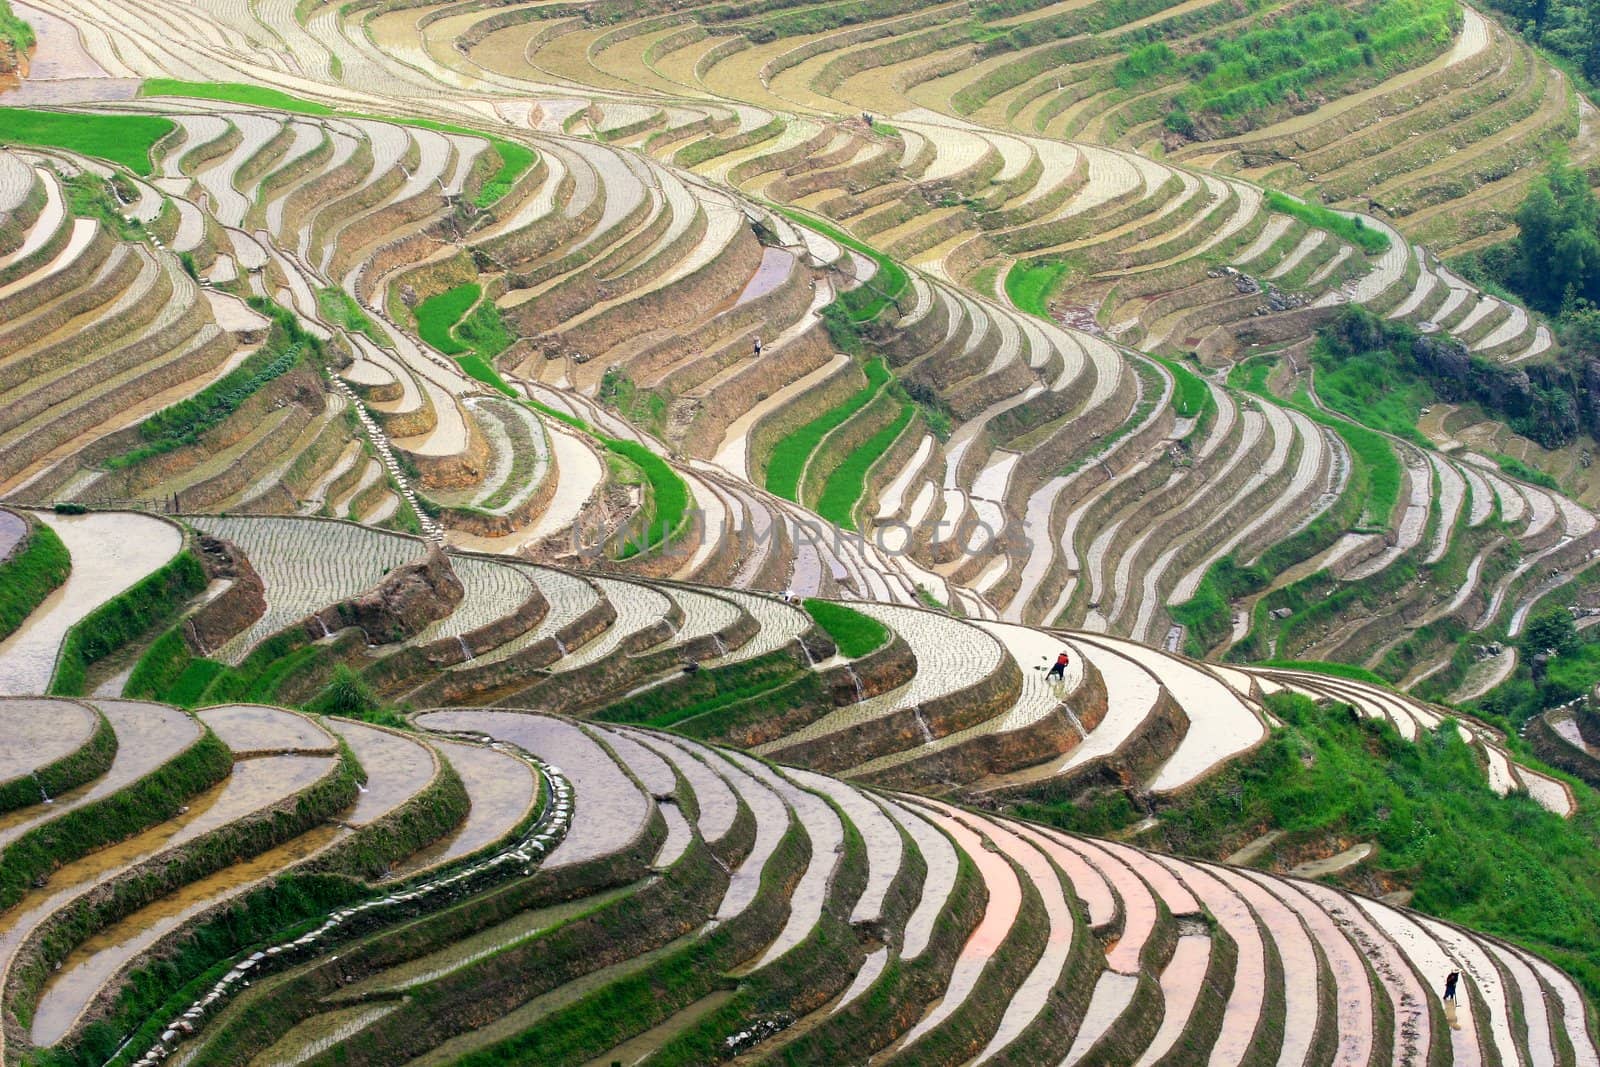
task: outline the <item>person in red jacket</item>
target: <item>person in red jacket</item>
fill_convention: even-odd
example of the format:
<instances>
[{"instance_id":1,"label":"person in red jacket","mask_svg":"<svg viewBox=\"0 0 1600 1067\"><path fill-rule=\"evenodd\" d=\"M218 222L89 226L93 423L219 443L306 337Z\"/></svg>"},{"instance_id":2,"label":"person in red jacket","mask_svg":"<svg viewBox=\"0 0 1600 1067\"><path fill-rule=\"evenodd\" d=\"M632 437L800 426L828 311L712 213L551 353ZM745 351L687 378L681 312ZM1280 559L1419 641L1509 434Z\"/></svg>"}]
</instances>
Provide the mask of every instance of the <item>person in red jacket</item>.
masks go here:
<instances>
[{"instance_id":1,"label":"person in red jacket","mask_svg":"<svg viewBox=\"0 0 1600 1067\"><path fill-rule=\"evenodd\" d=\"M1059 679L1064 682L1064 673L1066 668L1070 661L1069 653L1064 649L1059 654L1054 664L1051 668L1047 676L1048 678Z\"/></svg>"}]
</instances>

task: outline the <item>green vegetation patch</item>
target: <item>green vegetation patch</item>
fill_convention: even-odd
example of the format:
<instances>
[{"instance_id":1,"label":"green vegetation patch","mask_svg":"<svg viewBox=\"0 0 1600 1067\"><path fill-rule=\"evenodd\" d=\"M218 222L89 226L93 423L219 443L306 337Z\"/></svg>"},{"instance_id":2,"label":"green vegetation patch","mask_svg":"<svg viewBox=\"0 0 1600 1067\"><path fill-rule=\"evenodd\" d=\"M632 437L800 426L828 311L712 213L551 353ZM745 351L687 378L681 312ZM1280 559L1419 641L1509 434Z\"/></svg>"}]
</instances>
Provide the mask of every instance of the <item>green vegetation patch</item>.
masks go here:
<instances>
[{"instance_id":1,"label":"green vegetation patch","mask_svg":"<svg viewBox=\"0 0 1600 1067\"><path fill-rule=\"evenodd\" d=\"M1257 753L1226 768L1156 815L1161 846L1176 853L1216 857L1241 843L1239 837L1272 827L1311 841L1371 842L1377 849L1364 866L1414 888L1413 908L1518 942L1553 960L1581 983L1591 1000L1600 994L1600 961L1592 951L1600 932L1600 867L1592 861L1600 836L1600 796L1577 783L1578 814L1569 821L1547 812L1526 795L1495 796L1473 749L1461 740L1452 720L1408 743L1385 721L1361 719L1346 705L1321 706L1298 695L1274 694L1265 703L1284 724ZM1094 833L1133 823L1144 816L1120 796L1092 810L1066 804L1030 805L1018 813Z\"/></svg>"},{"instance_id":2,"label":"green vegetation patch","mask_svg":"<svg viewBox=\"0 0 1600 1067\"><path fill-rule=\"evenodd\" d=\"M12 554L0 562L0 641L12 634L43 600L66 580L71 570L70 554L55 532L42 523L34 523L22 545L13 550Z\"/></svg>"},{"instance_id":3,"label":"green vegetation patch","mask_svg":"<svg viewBox=\"0 0 1600 1067\"><path fill-rule=\"evenodd\" d=\"M649 483L651 501L653 505L653 519L644 531L627 539L622 546L620 558L627 559L673 539L680 531L692 499L688 487L667 462L646 446L637 442L600 436L599 440L612 452L625 458L640 470Z\"/></svg>"},{"instance_id":4,"label":"green vegetation patch","mask_svg":"<svg viewBox=\"0 0 1600 1067\"><path fill-rule=\"evenodd\" d=\"M14 108L0 108L0 143L45 148L58 148L103 159L125 167L140 176L149 176L153 171L151 152L155 144L172 133L176 127L170 120L161 117L132 114L107 115Z\"/></svg>"},{"instance_id":5,"label":"green vegetation patch","mask_svg":"<svg viewBox=\"0 0 1600 1067\"><path fill-rule=\"evenodd\" d=\"M873 464L885 454L910 424L917 411L916 405L908 401L903 403L895 419L858 446L829 474L817 503L817 510L820 515L844 529L855 529L854 508L865 492L867 476Z\"/></svg>"},{"instance_id":6,"label":"green vegetation patch","mask_svg":"<svg viewBox=\"0 0 1600 1067\"><path fill-rule=\"evenodd\" d=\"M484 183L474 198L474 204L480 208L486 208L504 197L518 180L533 164L537 157L533 150L518 143L492 138L490 143L500 159L501 164L497 172Z\"/></svg>"},{"instance_id":7,"label":"green vegetation patch","mask_svg":"<svg viewBox=\"0 0 1600 1067\"><path fill-rule=\"evenodd\" d=\"M792 501L798 499L799 484L807 462L824 437L867 405L893 377L883 359L875 359L864 366L867 385L830 411L803 425L780 440L774 448L766 469L765 486L769 491Z\"/></svg>"},{"instance_id":8,"label":"green vegetation patch","mask_svg":"<svg viewBox=\"0 0 1600 1067\"><path fill-rule=\"evenodd\" d=\"M1400 425L1412 416L1403 409L1428 394L1448 403L1475 403L1519 433L1552 450L1572 442L1583 428L1600 428L1596 412L1587 406L1584 376L1589 372L1583 364L1533 363L1512 366L1469 352L1461 342L1447 336L1419 334L1410 324L1387 321L1353 304L1319 332L1317 358L1332 368L1353 359L1369 361L1358 364L1357 372L1387 375L1386 389L1402 396L1392 425ZM1379 391L1353 392L1351 405L1382 399ZM1600 359L1600 329L1596 329L1594 355L1580 358L1589 360Z\"/></svg>"},{"instance_id":9,"label":"green vegetation patch","mask_svg":"<svg viewBox=\"0 0 1600 1067\"><path fill-rule=\"evenodd\" d=\"M1178 416L1184 418L1194 418L1215 407L1215 402L1205 381L1178 361L1152 356L1173 374L1175 382L1174 409Z\"/></svg>"},{"instance_id":10,"label":"green vegetation patch","mask_svg":"<svg viewBox=\"0 0 1600 1067\"><path fill-rule=\"evenodd\" d=\"M885 646L890 637L888 629L876 619L841 604L816 598L809 598L804 601L804 607L815 623L832 638L840 655L854 659Z\"/></svg>"},{"instance_id":11,"label":"green vegetation patch","mask_svg":"<svg viewBox=\"0 0 1600 1067\"><path fill-rule=\"evenodd\" d=\"M363 334L382 347L392 347L393 342L384 329L374 321L348 292L335 286L319 289L317 295L319 311L327 321L351 331Z\"/></svg>"},{"instance_id":12,"label":"green vegetation patch","mask_svg":"<svg viewBox=\"0 0 1600 1067\"><path fill-rule=\"evenodd\" d=\"M455 326L482 296L481 287L475 283L465 283L430 297L419 303L414 310L421 338L432 347L444 354L454 356L468 352L470 348L454 336Z\"/></svg>"},{"instance_id":13,"label":"green vegetation patch","mask_svg":"<svg viewBox=\"0 0 1600 1067\"><path fill-rule=\"evenodd\" d=\"M1502 471L1514 477L1535 485L1558 492L1562 492L1560 484L1554 477L1545 472L1531 467L1515 457L1494 452L1491 456Z\"/></svg>"},{"instance_id":14,"label":"green vegetation patch","mask_svg":"<svg viewBox=\"0 0 1600 1067\"><path fill-rule=\"evenodd\" d=\"M1513 676L1477 703L1475 711L1515 736L1528 719L1541 712L1589 694L1600 681L1600 635L1591 630L1580 633L1567 609L1560 606L1541 613L1530 620L1518 643L1519 661Z\"/></svg>"},{"instance_id":15,"label":"green vegetation patch","mask_svg":"<svg viewBox=\"0 0 1600 1067\"><path fill-rule=\"evenodd\" d=\"M125 217L110 182L93 173L82 172L63 179L68 211L74 217L95 219L109 232L125 240L142 240L145 236L145 229L139 221ZM118 175L116 179L131 187L124 190L129 201L137 197L137 191L131 188L132 183Z\"/></svg>"},{"instance_id":16,"label":"green vegetation patch","mask_svg":"<svg viewBox=\"0 0 1600 1067\"><path fill-rule=\"evenodd\" d=\"M1324 230L1356 246L1369 255L1378 255L1388 250L1390 242L1387 234L1367 226L1360 217L1353 218L1323 206L1304 202L1276 190L1266 190L1266 203L1269 209L1291 216L1315 228Z\"/></svg>"},{"instance_id":17,"label":"green vegetation patch","mask_svg":"<svg viewBox=\"0 0 1600 1067\"><path fill-rule=\"evenodd\" d=\"M1516 211L1517 237L1470 258L1468 274L1514 292L1531 306L1549 314L1572 313L1600 305L1600 209L1585 170L1557 158L1531 184L1527 196Z\"/></svg>"},{"instance_id":18,"label":"green vegetation patch","mask_svg":"<svg viewBox=\"0 0 1600 1067\"><path fill-rule=\"evenodd\" d=\"M1387 689L1392 687L1388 681L1372 671L1354 664L1320 661L1280 660L1267 660L1260 665L1275 668L1305 671L1373 684Z\"/></svg>"},{"instance_id":19,"label":"green vegetation patch","mask_svg":"<svg viewBox=\"0 0 1600 1067\"><path fill-rule=\"evenodd\" d=\"M1070 265L1061 261L1045 260L1015 262L1006 273L1004 284L1007 295L1014 305L1022 310L1044 318L1049 318L1048 303L1070 270Z\"/></svg>"},{"instance_id":20,"label":"green vegetation patch","mask_svg":"<svg viewBox=\"0 0 1600 1067\"><path fill-rule=\"evenodd\" d=\"M30 25L14 13L7 0L0 0L0 40L9 40L18 51L26 51L32 48L36 41L34 31Z\"/></svg>"},{"instance_id":21,"label":"green vegetation patch","mask_svg":"<svg viewBox=\"0 0 1600 1067\"><path fill-rule=\"evenodd\" d=\"M335 114L334 108L262 86L227 82L197 82L159 78L145 80L138 91L141 97L182 97L230 102L308 115L323 116Z\"/></svg>"},{"instance_id":22,"label":"green vegetation patch","mask_svg":"<svg viewBox=\"0 0 1600 1067\"><path fill-rule=\"evenodd\" d=\"M297 367L309 352L321 360L322 343L303 329L294 315L263 297L250 297L250 306L274 322L265 344L233 370L198 393L152 415L139 424L139 435L144 444L132 451L106 460L103 465L108 469L121 469L196 442L205 432L220 424L267 384Z\"/></svg>"},{"instance_id":23,"label":"green vegetation patch","mask_svg":"<svg viewBox=\"0 0 1600 1067\"><path fill-rule=\"evenodd\" d=\"M1381 0L1348 6L1324 1L1256 18L1248 28L1203 39L1198 49L1179 52L1162 41L1138 44L1112 69L1112 80L1119 89L1142 92L1171 81L1183 85L1173 95L1165 126L1185 136L1195 136L1200 126L1212 127L1217 119L1253 122L1259 114L1317 93L1332 94L1351 82L1375 83L1397 71L1410 68L1448 47L1461 18L1453 0ZM1140 35L1129 34L1129 42L1140 42Z\"/></svg>"},{"instance_id":24,"label":"green vegetation patch","mask_svg":"<svg viewBox=\"0 0 1600 1067\"><path fill-rule=\"evenodd\" d=\"M158 628L170 625L208 584L207 574L197 555L186 547L171 561L91 612L68 631L60 652L50 690L52 694L74 696L86 693L87 671L92 664L149 635Z\"/></svg>"},{"instance_id":25,"label":"green vegetation patch","mask_svg":"<svg viewBox=\"0 0 1600 1067\"><path fill-rule=\"evenodd\" d=\"M414 310L421 338L440 352L453 357L468 375L513 398L520 398L520 394L494 369L494 359L514 343L515 338L507 327L497 305L491 300L482 299L482 288L475 283L466 283L422 301Z\"/></svg>"},{"instance_id":26,"label":"green vegetation patch","mask_svg":"<svg viewBox=\"0 0 1600 1067\"><path fill-rule=\"evenodd\" d=\"M1409 369L1407 356L1391 347L1357 351L1319 339L1312 352L1312 361L1316 368L1315 387L1317 395L1327 407L1363 425L1401 437L1425 449L1433 449L1433 443L1416 428L1421 410L1437 401L1432 388Z\"/></svg>"}]
</instances>

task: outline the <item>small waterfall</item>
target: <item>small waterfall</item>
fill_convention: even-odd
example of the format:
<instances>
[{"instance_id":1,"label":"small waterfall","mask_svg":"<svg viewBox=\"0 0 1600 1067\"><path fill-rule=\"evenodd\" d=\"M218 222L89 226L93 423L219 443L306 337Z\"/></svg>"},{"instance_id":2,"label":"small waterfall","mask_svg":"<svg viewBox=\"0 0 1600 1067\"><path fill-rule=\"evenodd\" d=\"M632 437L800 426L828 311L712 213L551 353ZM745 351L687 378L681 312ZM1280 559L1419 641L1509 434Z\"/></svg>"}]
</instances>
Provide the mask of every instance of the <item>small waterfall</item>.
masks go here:
<instances>
[{"instance_id":1,"label":"small waterfall","mask_svg":"<svg viewBox=\"0 0 1600 1067\"><path fill-rule=\"evenodd\" d=\"M806 661L808 668L814 668L816 665L816 661L813 655L804 641L800 639L799 644Z\"/></svg>"},{"instance_id":2,"label":"small waterfall","mask_svg":"<svg viewBox=\"0 0 1600 1067\"><path fill-rule=\"evenodd\" d=\"M326 638L331 636L331 632L326 623L320 615L313 615L312 617L320 631L320 638Z\"/></svg>"},{"instance_id":3,"label":"small waterfall","mask_svg":"<svg viewBox=\"0 0 1600 1067\"><path fill-rule=\"evenodd\" d=\"M465 640L464 636L458 635L457 639L463 658L462 662L470 662L475 658L469 646Z\"/></svg>"},{"instance_id":4,"label":"small waterfall","mask_svg":"<svg viewBox=\"0 0 1600 1067\"><path fill-rule=\"evenodd\" d=\"M568 649L560 635L553 637L558 650L560 658L565 658L568 654Z\"/></svg>"},{"instance_id":5,"label":"small waterfall","mask_svg":"<svg viewBox=\"0 0 1600 1067\"><path fill-rule=\"evenodd\" d=\"M719 633L713 633L711 636L720 656L727 656L728 650L724 642Z\"/></svg>"},{"instance_id":6,"label":"small waterfall","mask_svg":"<svg viewBox=\"0 0 1600 1067\"><path fill-rule=\"evenodd\" d=\"M34 779L39 791L41 803L47 805L53 804L53 800L48 794L42 782L34 775Z\"/></svg>"},{"instance_id":7,"label":"small waterfall","mask_svg":"<svg viewBox=\"0 0 1600 1067\"><path fill-rule=\"evenodd\" d=\"M914 717L921 737L924 744L931 744L935 739L932 734L920 709L917 709L914 713Z\"/></svg>"},{"instance_id":8,"label":"small waterfall","mask_svg":"<svg viewBox=\"0 0 1600 1067\"><path fill-rule=\"evenodd\" d=\"M855 702L859 702L864 699L864 687L859 677L855 671L853 665L847 664L845 670L853 684L855 695Z\"/></svg>"}]
</instances>

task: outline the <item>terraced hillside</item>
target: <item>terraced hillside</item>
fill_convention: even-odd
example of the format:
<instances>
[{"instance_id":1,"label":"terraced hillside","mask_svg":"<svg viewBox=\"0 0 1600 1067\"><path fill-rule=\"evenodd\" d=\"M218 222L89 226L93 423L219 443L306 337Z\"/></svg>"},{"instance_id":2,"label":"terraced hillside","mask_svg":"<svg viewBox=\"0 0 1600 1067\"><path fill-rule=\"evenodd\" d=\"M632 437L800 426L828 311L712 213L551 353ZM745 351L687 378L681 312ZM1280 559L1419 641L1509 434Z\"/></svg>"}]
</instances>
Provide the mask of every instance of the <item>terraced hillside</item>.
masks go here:
<instances>
[{"instance_id":1,"label":"terraced hillside","mask_svg":"<svg viewBox=\"0 0 1600 1067\"><path fill-rule=\"evenodd\" d=\"M115 1047L131 1062L503 1061L536 1054L546 1064L634 1056L701 1062L731 1055L786 1063L875 1053L913 1063L1065 1056L1070 1062L1154 1062L1181 1048L1211 1048L1230 1059L1289 1056L1294 1062L1595 1061L1581 994L1560 971L1509 944L1312 882L1142 852L903 793L881 792L654 731L502 710L423 712L413 734L241 704L190 714L151 702L50 700L3 707L41 722L107 722L120 741L109 769L51 804L8 814L8 869L44 834L112 807L150 826L115 847L60 866L40 887L18 891L5 944L9 1055L33 1046L102 1056ZM1452 966L1465 973L1461 1003L1441 1010L1429 987ZM49 742L26 741L16 767L57 757ZM218 852L244 840L253 860L215 870ZM153 801L161 789L193 800L175 814ZM110 992L132 971L147 1001ZM179 950L175 965L144 965L157 947ZM165 874L158 885L138 875L155 863ZM155 757L158 738L180 754Z\"/></svg>"},{"instance_id":2,"label":"terraced hillside","mask_svg":"<svg viewBox=\"0 0 1600 1067\"><path fill-rule=\"evenodd\" d=\"M1594 726L1543 621L1593 601L1600 538L1585 440L1548 454L1492 413L1383 371L1364 336L1537 393L1568 368L1551 323L1442 259L1504 239L1539 162L1563 152L1593 175L1593 108L1564 74L1491 18L1447 0L1293 3L684 4L53 0L19 8L39 42L26 79L0 92L0 720L0 1063L888 1062L1594 1064L1592 935ZM1464 976L1458 1004L1436 999L1448 972Z\"/></svg>"},{"instance_id":3,"label":"terraced hillside","mask_svg":"<svg viewBox=\"0 0 1600 1067\"><path fill-rule=\"evenodd\" d=\"M660 20L465 6L197 14L215 29L162 39L135 25L109 50L108 12L67 7L74 45L107 76L75 92L122 96L143 75L146 91L182 97L97 105L161 116L177 130L155 144L144 208L180 221L172 247L193 260L212 304L254 293L257 325L269 299L293 317L278 344L314 356L211 425L178 425L150 446L131 435L10 478L17 500L175 500L177 509L333 514L556 561L597 552L639 574L915 603L930 597L977 617L1081 626L1200 653L1359 661L1439 697L1463 691L1462 635L1514 636L1537 603L1559 593L1541 575L1587 565L1594 519L1562 494L1512 480L1457 438L1432 453L1326 416L1310 379L1222 377L1251 351L1298 343L1350 302L1504 362L1546 359L1554 337L1522 308L1475 289L1442 264L1401 213L1340 216L1253 183L1285 184L1264 169L1230 168L1219 148L1292 129L1343 130L1358 161L1376 151L1340 115L1371 116L1417 160L1443 149L1376 101L1465 99L1467 80L1561 79L1479 14L1422 7L1364 13L1414 43L1385 54L1403 69L1329 74L1322 106L1285 119L1286 102L1250 108L1151 158L1166 123L1128 120L1179 90L1195 64L1251 25L1220 5L1126 18L1107 9L873 11L866 23L836 27L832 11L691 9ZM1301 625L1302 576L1319 572L1357 609ZM399 125L363 117L380 95L413 118ZM1438 213L1460 223L1476 216L1448 197ZM1298 146L1285 155L1331 188ZM260 44L251 51L219 46L240 31ZM1239 566L1261 576L1241 587L1225 579ZM853 115L864 104L889 116L869 124ZM338 372L316 391L316 363ZM1150 68L1147 36L1168 56ZM1403 166L1383 178L1419 187ZM1332 203L1372 210L1352 192Z\"/></svg>"},{"instance_id":4,"label":"terraced hillside","mask_svg":"<svg viewBox=\"0 0 1600 1067\"><path fill-rule=\"evenodd\" d=\"M585 138L528 135L520 157L508 142L360 119L310 118L196 103L162 111L173 132L154 147L160 187L122 176L205 285L179 284L235 327L202 335L245 342L207 372L132 409L113 402L127 382L143 396L168 380L167 335L114 315L104 284L47 263L16 280L17 296L82 313L24 350L15 397L21 451L7 477L17 501L162 501L176 508L343 516L424 532L479 550L605 556L648 575L912 602L927 594L980 617L1072 623L1194 649L1225 647L1229 624L1170 610L1195 599L1219 561L1327 568L1343 580L1520 548L1528 566L1483 589L1477 567L1453 566L1451 584L1412 588L1404 620L1449 617L1468 629L1510 628L1547 589L1524 579L1543 555L1582 561L1594 534L1591 515L1559 495L1346 427L1297 399L1231 389L1196 365L1146 359L1101 333L1042 320L914 270L808 216L739 199L688 173ZM1393 315L1470 321L1485 350L1549 343L1522 313L1404 257L1399 238L1345 296L1397 301ZM1124 335L1195 321L1170 296L1132 296ZM70 391L74 347L125 370L88 395ZM1170 280L1196 252L1144 238L1150 275ZM1195 293L1227 289L1237 313L1260 325L1242 273L1190 285ZM1126 157L1113 155L1141 185L1179 189L1191 176ZM1361 633L1338 650L1340 659L1379 659L1396 633ZM20 205L20 239L46 248L53 214ZM1304 261L1292 240L1268 245L1265 227L1242 254ZM1244 187L1229 187L1238 244L1254 228ZM732 167L795 186L816 170L778 176L757 155ZM38 201L53 172L36 167L17 195ZM1302 655L1314 646L1269 635L1256 640ZM121 349L85 346L84 340L124 330ZM1155 222L1133 219L1109 232L1137 237ZM833 137L868 146L883 139L838 128ZM1504 527L1481 528L1497 496ZM1097 196L1090 180L1061 209ZM973 131L978 158L999 153ZM186 389L197 402L160 407ZM1045 173L1028 155L1018 173Z\"/></svg>"}]
</instances>

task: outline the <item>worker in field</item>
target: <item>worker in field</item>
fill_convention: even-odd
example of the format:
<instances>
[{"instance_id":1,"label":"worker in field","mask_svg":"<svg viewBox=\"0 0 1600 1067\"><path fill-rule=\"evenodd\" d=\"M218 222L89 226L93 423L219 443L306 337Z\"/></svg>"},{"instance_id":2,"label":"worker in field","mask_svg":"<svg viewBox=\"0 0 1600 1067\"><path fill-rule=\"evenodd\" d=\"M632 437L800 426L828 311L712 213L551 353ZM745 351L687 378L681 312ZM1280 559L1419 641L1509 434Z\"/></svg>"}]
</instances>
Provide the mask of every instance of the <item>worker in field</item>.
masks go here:
<instances>
[{"instance_id":1,"label":"worker in field","mask_svg":"<svg viewBox=\"0 0 1600 1067\"><path fill-rule=\"evenodd\" d=\"M1063 649L1058 655L1055 662L1048 673L1047 678L1052 679L1056 679L1064 682L1064 678L1065 670L1070 661L1069 653Z\"/></svg>"}]
</instances>

